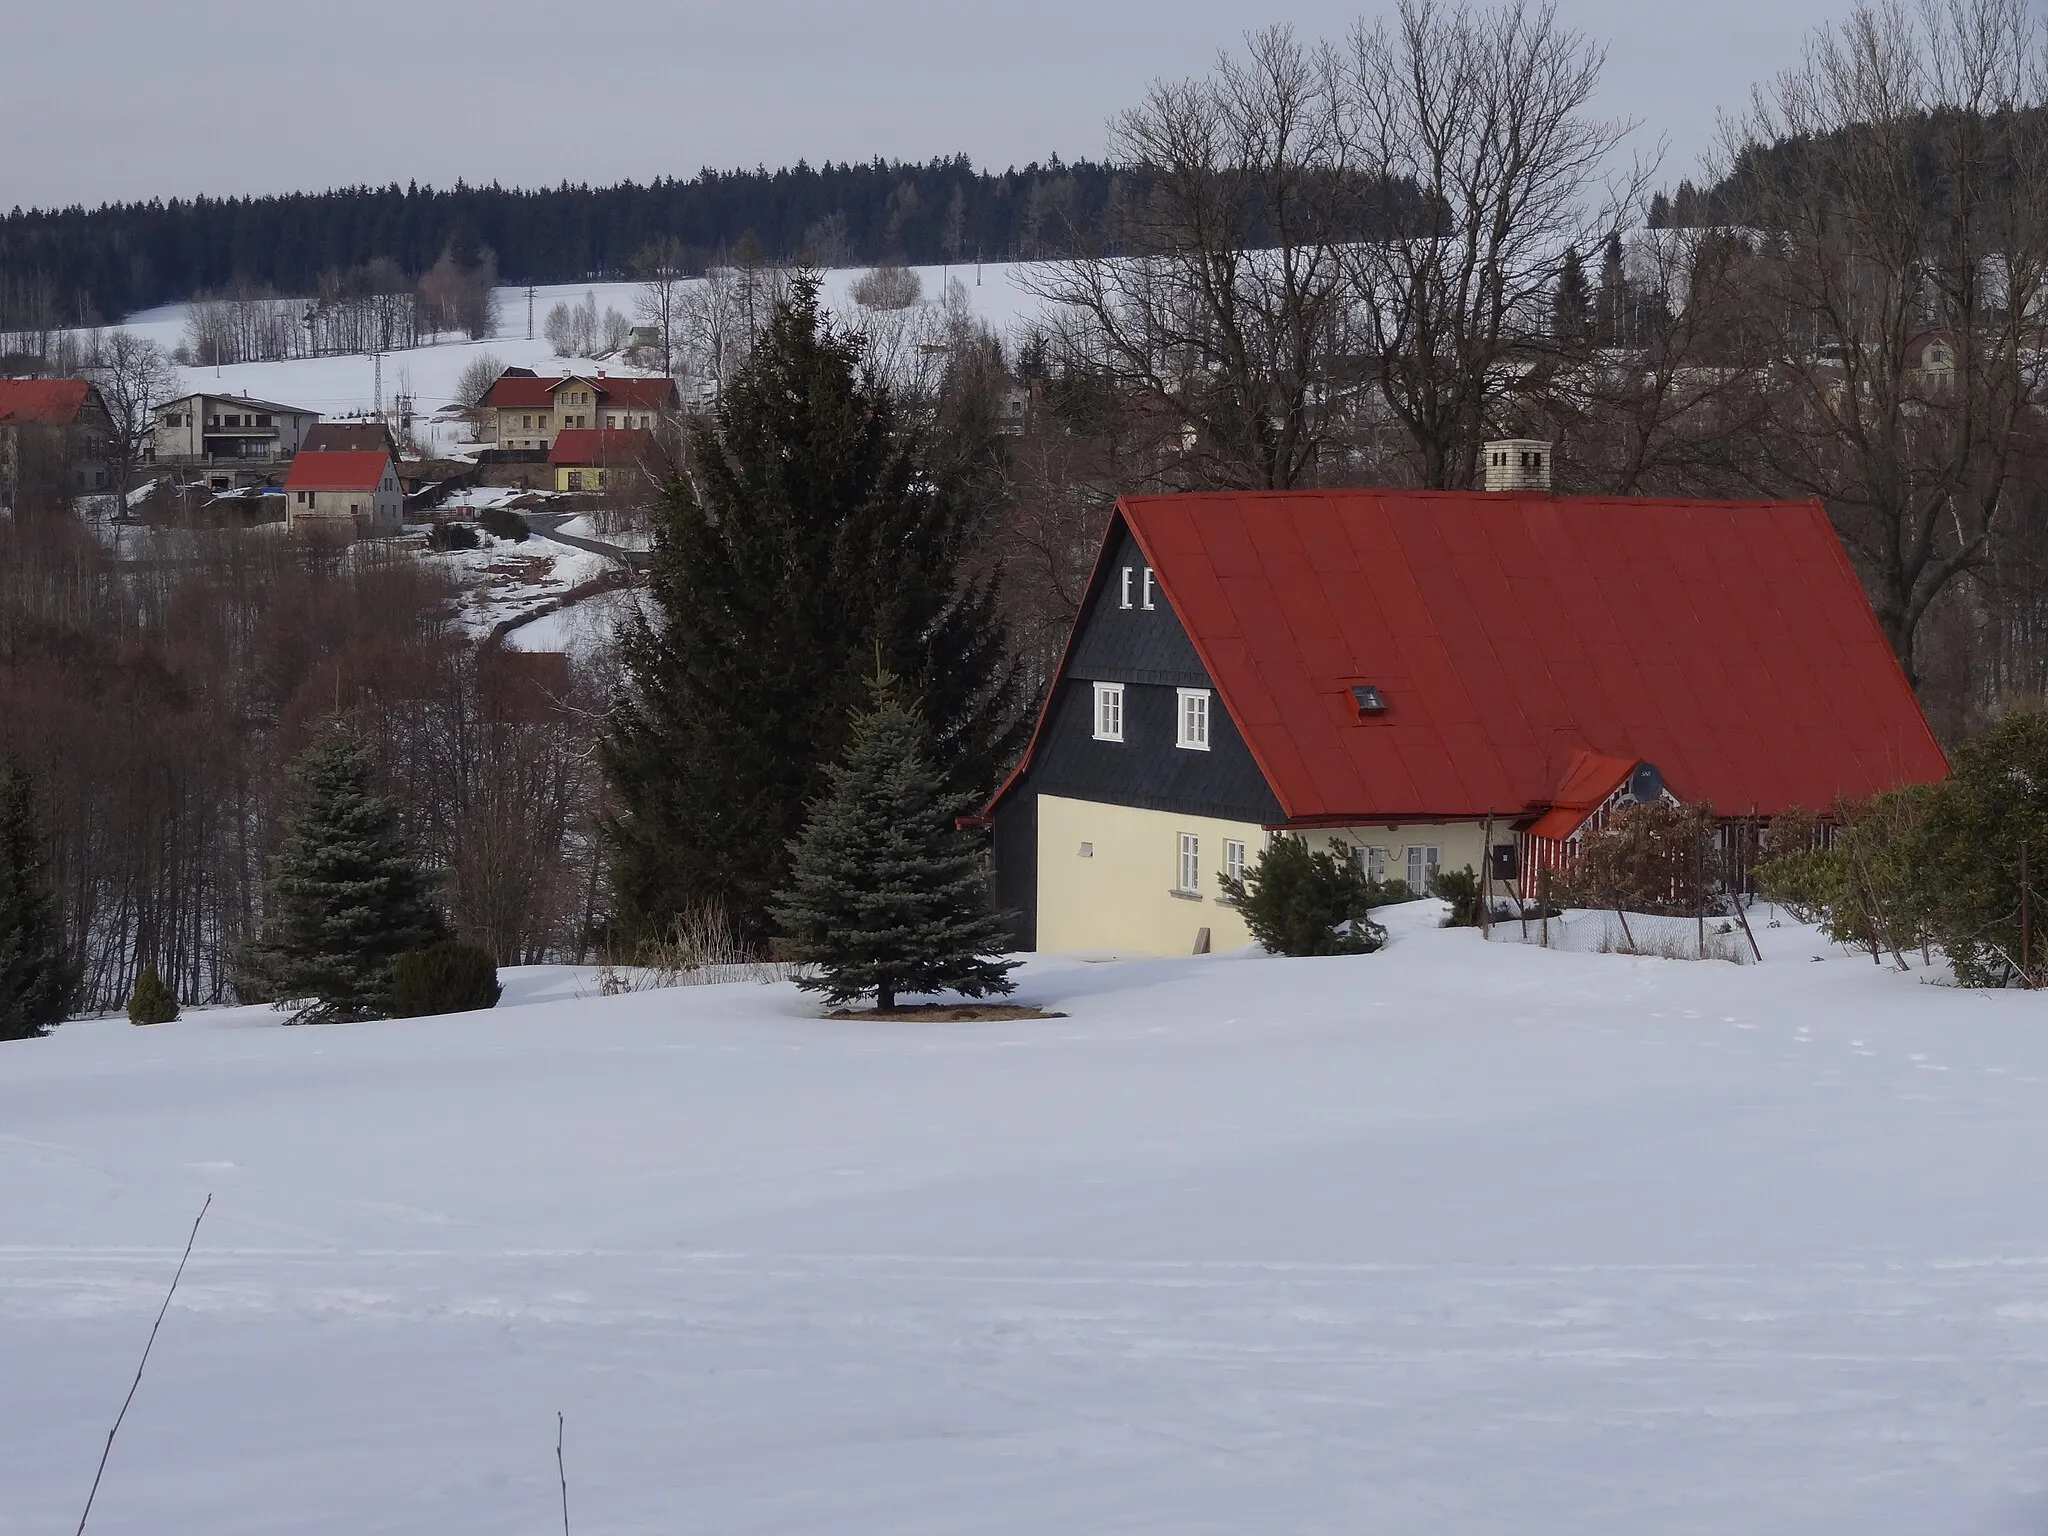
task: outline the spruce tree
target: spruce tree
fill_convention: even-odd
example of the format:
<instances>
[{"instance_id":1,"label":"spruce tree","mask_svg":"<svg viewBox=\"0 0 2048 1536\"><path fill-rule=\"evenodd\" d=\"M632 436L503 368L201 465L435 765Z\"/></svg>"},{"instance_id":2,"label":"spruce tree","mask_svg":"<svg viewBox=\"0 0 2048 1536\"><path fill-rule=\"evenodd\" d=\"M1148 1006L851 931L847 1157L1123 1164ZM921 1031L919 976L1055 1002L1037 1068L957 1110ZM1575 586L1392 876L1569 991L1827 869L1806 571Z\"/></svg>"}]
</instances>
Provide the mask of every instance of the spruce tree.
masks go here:
<instances>
[{"instance_id":1,"label":"spruce tree","mask_svg":"<svg viewBox=\"0 0 2048 1536\"><path fill-rule=\"evenodd\" d=\"M692 430L691 473L667 486L657 517L649 588L656 614L628 632L624 647L632 685L605 743L605 762L623 810L607 827L619 921L629 933L659 933L687 906L717 900L744 941L767 936L769 900L787 879L790 842L846 743L850 722L876 669L892 672L932 728L929 755L951 793L986 794L1016 750L1023 726L1013 665L1007 661L992 582L964 574L980 511L968 469L977 456L930 442L861 363L861 341L823 318L814 281L800 275L711 416Z\"/></svg>"},{"instance_id":2,"label":"spruce tree","mask_svg":"<svg viewBox=\"0 0 2048 1536\"><path fill-rule=\"evenodd\" d=\"M331 1022L388 1016L393 962L399 954L442 938L446 929L404 837L396 806L371 789L372 757L368 747L341 725L330 725L307 748L292 769L293 802L269 885L268 918L260 938L244 957L248 980L281 1006L311 1000L296 1012L293 1022Z\"/></svg>"},{"instance_id":3,"label":"spruce tree","mask_svg":"<svg viewBox=\"0 0 2048 1536\"><path fill-rule=\"evenodd\" d=\"M840 1004L871 993L882 1011L893 1009L899 994L952 990L974 997L1013 990L1006 973L1016 962L1000 960L1007 928L991 906L977 845L955 825L970 801L947 791L925 755L925 730L917 714L879 687L875 706L855 723L844 761L827 769L828 791L813 805L801 836L792 845L792 875L772 914L787 937L790 957L812 968L797 983Z\"/></svg>"},{"instance_id":4,"label":"spruce tree","mask_svg":"<svg viewBox=\"0 0 2048 1536\"><path fill-rule=\"evenodd\" d=\"M20 764L11 762L0 769L0 1040L35 1038L62 1020L77 981L64 942L59 909L50 886L48 853L38 825L30 776Z\"/></svg>"},{"instance_id":5,"label":"spruce tree","mask_svg":"<svg viewBox=\"0 0 2048 1536\"><path fill-rule=\"evenodd\" d=\"M139 973L127 1005L127 1014L131 1023L140 1026L174 1022L179 1016L181 1010L176 997L162 981L156 966L147 962Z\"/></svg>"}]
</instances>

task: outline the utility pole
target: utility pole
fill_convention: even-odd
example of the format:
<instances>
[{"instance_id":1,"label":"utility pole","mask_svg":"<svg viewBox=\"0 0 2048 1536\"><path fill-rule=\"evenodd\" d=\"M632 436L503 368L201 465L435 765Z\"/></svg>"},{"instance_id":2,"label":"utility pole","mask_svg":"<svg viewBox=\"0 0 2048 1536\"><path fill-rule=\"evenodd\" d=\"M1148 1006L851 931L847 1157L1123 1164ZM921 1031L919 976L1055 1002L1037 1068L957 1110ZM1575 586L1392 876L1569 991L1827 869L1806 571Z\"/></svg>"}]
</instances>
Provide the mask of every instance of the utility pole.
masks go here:
<instances>
[{"instance_id":1,"label":"utility pole","mask_svg":"<svg viewBox=\"0 0 2048 1536\"><path fill-rule=\"evenodd\" d=\"M534 285L529 285L526 290L527 311L526 339L531 342L534 338L534 322L536 291Z\"/></svg>"},{"instance_id":2,"label":"utility pole","mask_svg":"<svg viewBox=\"0 0 2048 1536\"><path fill-rule=\"evenodd\" d=\"M373 411L377 419L383 420L381 381L381 370L382 350L373 351L374 378Z\"/></svg>"}]
</instances>

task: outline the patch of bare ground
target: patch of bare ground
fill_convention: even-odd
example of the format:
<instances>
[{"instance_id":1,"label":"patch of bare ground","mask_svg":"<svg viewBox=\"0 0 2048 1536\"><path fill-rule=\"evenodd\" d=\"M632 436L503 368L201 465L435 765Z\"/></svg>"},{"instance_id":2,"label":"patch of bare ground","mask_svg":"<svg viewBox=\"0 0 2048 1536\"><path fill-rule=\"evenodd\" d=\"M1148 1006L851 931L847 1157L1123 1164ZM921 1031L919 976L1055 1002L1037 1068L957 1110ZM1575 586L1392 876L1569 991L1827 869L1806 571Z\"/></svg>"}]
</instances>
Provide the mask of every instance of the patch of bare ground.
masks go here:
<instances>
[{"instance_id":1,"label":"patch of bare ground","mask_svg":"<svg viewBox=\"0 0 2048 1536\"><path fill-rule=\"evenodd\" d=\"M837 1020L859 1020L925 1022L968 1022L1064 1018L1065 1014L1023 1005L997 1004L925 1004L893 1008L885 1012L872 1008L855 1009L843 1008L832 1011L826 1017Z\"/></svg>"}]
</instances>

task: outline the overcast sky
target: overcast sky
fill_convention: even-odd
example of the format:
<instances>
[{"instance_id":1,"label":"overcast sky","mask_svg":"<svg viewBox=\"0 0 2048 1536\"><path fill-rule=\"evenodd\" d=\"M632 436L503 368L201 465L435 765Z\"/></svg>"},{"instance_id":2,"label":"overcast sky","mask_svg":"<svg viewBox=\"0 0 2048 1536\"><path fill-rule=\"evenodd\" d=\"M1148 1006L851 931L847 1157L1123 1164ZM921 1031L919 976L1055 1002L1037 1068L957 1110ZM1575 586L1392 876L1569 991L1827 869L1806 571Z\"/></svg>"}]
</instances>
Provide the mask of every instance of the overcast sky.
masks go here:
<instances>
[{"instance_id":1,"label":"overcast sky","mask_svg":"<svg viewBox=\"0 0 2048 1536\"><path fill-rule=\"evenodd\" d=\"M1308 36L1337 35L1361 12L1357 0L949 0L840 0L832 5L783 0L348 0L180 0L102 0L95 4L0 0L0 208L179 195L275 192L365 182L609 183L726 166L967 153L985 167L1102 153L1104 121L1155 77L1200 72L1248 26L1287 20ZM1739 103L1752 83L1793 61L1805 30L1844 11L1849 0L1735 0L1680 6L1631 0L1558 0L1561 17L1609 45L1603 108L1641 121L1644 148L1668 138L1670 179L1689 169L1712 137L1717 109Z\"/></svg>"}]
</instances>

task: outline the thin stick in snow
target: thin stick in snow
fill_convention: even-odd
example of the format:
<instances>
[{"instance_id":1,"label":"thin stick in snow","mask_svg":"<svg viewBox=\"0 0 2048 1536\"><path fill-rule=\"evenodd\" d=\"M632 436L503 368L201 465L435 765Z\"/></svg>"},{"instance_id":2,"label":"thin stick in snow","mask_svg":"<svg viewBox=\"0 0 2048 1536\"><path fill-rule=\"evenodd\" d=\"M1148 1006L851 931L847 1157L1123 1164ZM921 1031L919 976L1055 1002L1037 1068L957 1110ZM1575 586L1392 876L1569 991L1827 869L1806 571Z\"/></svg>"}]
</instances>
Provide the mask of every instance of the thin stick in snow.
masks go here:
<instances>
[{"instance_id":1,"label":"thin stick in snow","mask_svg":"<svg viewBox=\"0 0 2048 1536\"><path fill-rule=\"evenodd\" d=\"M193 1247L199 1227L212 1202L210 1191L195 1221L167 1295L148 1337L133 1382L110 1431L77 1529L78 1536L83 1536L93 1503L108 1461L114 1440L138 1389L148 1359Z\"/></svg>"},{"instance_id":2,"label":"thin stick in snow","mask_svg":"<svg viewBox=\"0 0 2048 1536\"><path fill-rule=\"evenodd\" d=\"M558 1476L560 1483L564 1536L570 1536L570 1532L565 1467L563 1456L563 1414L558 1411L558 1428L557 1449Z\"/></svg>"}]
</instances>

